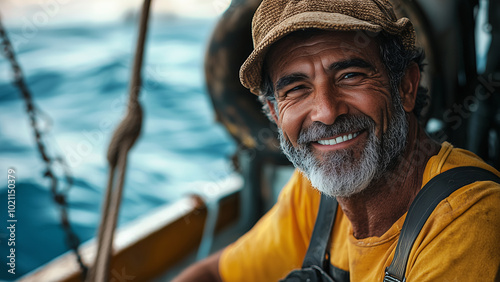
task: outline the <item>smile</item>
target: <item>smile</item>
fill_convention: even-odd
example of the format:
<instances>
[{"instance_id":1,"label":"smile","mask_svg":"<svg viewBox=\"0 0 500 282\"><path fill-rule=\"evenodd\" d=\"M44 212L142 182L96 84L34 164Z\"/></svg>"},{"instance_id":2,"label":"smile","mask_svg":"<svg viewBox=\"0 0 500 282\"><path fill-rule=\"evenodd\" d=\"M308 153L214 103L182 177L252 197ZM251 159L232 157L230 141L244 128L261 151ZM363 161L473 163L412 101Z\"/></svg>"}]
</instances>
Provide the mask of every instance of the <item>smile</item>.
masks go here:
<instances>
[{"instance_id":1,"label":"smile","mask_svg":"<svg viewBox=\"0 0 500 282\"><path fill-rule=\"evenodd\" d=\"M356 133L346 134L348 135L339 136L335 138L322 140L318 140L317 142L322 145L335 145L352 139L356 137L361 133L357 132Z\"/></svg>"}]
</instances>

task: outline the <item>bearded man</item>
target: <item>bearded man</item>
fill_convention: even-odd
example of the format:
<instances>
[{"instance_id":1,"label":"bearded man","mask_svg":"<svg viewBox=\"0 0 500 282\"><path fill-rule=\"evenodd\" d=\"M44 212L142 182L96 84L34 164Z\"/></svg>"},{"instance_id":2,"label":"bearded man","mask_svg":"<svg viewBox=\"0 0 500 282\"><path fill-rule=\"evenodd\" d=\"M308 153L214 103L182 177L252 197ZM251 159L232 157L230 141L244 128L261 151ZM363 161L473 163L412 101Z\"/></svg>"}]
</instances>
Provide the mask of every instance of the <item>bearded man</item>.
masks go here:
<instances>
[{"instance_id":1,"label":"bearded man","mask_svg":"<svg viewBox=\"0 0 500 282\"><path fill-rule=\"evenodd\" d=\"M419 124L418 117L426 99L425 91L419 86L422 67L423 54L415 45L415 35L411 22L406 18L397 19L390 4L384 0L264 0L255 13L252 26L254 50L242 66L240 76L242 84L258 95L271 119L278 125L281 148L297 169L281 193L277 203L247 234L220 252L186 270L175 281L301 281L305 272L314 272L319 281L398 281L385 273L396 255L398 241L411 205L426 207L424 202L415 200L424 185L437 176L458 167L479 167L499 177L499 172L468 151L455 148L449 143L438 144L429 138ZM415 237L404 266L401 280L416 281L498 281L500 277L500 184L490 181L476 181L458 188L443 200L438 202ZM320 263L307 261L310 255L318 257ZM328 210L328 206L338 203L338 208Z\"/></svg>"}]
</instances>

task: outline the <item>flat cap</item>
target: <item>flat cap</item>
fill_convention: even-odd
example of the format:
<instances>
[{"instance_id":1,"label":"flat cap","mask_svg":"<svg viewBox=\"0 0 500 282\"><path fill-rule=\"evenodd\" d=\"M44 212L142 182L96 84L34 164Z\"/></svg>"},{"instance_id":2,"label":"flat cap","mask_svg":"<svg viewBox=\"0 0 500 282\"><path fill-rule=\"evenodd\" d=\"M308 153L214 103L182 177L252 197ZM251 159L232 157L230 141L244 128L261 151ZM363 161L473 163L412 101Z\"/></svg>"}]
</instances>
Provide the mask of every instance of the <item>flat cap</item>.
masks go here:
<instances>
[{"instance_id":1,"label":"flat cap","mask_svg":"<svg viewBox=\"0 0 500 282\"><path fill-rule=\"evenodd\" d=\"M280 39L293 32L304 29L316 29L336 31L350 31L361 30L373 32L383 31L400 37L405 48L411 50L415 48L415 34L413 26L408 18L397 18L389 1L385 0L264 0L255 12L252 23L252 33L254 49L240 69L240 82L253 93L259 95L262 78L262 67L265 56L270 47Z\"/></svg>"}]
</instances>

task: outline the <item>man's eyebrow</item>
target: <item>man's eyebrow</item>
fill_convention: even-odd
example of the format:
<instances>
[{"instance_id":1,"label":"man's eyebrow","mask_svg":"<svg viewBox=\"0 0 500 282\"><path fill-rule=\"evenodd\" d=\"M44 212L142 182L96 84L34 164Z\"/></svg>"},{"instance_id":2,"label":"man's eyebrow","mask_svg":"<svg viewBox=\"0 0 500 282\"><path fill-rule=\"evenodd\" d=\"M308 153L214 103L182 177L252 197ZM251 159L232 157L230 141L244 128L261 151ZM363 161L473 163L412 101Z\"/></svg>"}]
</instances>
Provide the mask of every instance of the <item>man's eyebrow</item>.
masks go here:
<instances>
[{"instance_id":1,"label":"man's eyebrow","mask_svg":"<svg viewBox=\"0 0 500 282\"><path fill-rule=\"evenodd\" d=\"M276 92L280 91L281 90L288 85L298 81L302 81L308 78L307 75L306 75L302 73L293 73L282 77L277 81L276 86Z\"/></svg>"},{"instance_id":2,"label":"man's eyebrow","mask_svg":"<svg viewBox=\"0 0 500 282\"><path fill-rule=\"evenodd\" d=\"M329 69L332 70L337 70L335 71L346 69L352 67L365 68L373 70L375 70L374 66L368 62L362 59L358 58L352 58L354 59L350 59L342 61L336 62L330 65Z\"/></svg>"},{"instance_id":3,"label":"man's eyebrow","mask_svg":"<svg viewBox=\"0 0 500 282\"><path fill-rule=\"evenodd\" d=\"M357 58L336 62L330 65L329 69L332 70L336 70L336 71L345 69L351 67L366 68L371 70L375 69L373 65L363 59ZM308 76L302 73L293 73L282 77L277 81L276 86L276 92L281 90L288 85L298 81L302 81L308 78Z\"/></svg>"}]
</instances>

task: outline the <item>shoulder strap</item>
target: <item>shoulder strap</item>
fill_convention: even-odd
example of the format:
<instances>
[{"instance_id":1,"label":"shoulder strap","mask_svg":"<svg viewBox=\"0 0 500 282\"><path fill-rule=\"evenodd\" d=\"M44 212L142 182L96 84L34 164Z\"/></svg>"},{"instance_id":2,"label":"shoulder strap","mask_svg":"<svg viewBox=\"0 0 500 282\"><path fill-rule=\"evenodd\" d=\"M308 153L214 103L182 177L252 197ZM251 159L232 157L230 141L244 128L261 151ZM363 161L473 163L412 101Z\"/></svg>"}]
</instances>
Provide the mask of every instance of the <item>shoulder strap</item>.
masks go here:
<instances>
[{"instance_id":1,"label":"shoulder strap","mask_svg":"<svg viewBox=\"0 0 500 282\"><path fill-rule=\"evenodd\" d=\"M430 180L421 190L417 195L410 207L407 216L403 225L396 249L394 258L391 264L386 270L384 282L398 282L405 281L405 274L408 257L414 242L427 219L438 204L456 190L462 187L477 181L494 181L500 184L500 177L489 171L476 167L457 167L449 170L438 175Z\"/></svg>"},{"instance_id":2,"label":"shoulder strap","mask_svg":"<svg viewBox=\"0 0 500 282\"><path fill-rule=\"evenodd\" d=\"M311 239L303 263L302 268L307 268L315 265L320 267L326 271L330 262L329 261L329 252L328 248L332 230L336 215L338 203L335 198L322 194L321 197L318 213L315 223Z\"/></svg>"}]
</instances>

